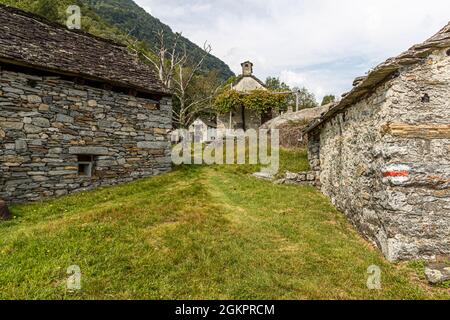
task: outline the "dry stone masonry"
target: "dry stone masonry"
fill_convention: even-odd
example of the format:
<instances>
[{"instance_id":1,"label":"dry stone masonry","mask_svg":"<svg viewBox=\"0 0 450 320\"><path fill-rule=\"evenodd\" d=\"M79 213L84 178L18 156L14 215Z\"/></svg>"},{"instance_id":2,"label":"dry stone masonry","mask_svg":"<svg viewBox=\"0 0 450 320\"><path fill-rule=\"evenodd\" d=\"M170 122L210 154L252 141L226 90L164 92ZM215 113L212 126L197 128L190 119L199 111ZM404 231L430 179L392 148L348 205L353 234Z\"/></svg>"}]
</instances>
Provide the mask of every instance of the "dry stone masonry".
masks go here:
<instances>
[{"instance_id":1,"label":"dry stone masonry","mask_svg":"<svg viewBox=\"0 0 450 320\"><path fill-rule=\"evenodd\" d=\"M44 197L65 195L70 192L88 189L104 185L111 185L157 174L169 171L171 167L170 150L167 133L171 127L171 103L169 98L156 102L110 91L79 85L53 77L41 77L3 70L0 74L0 197L10 202L22 202L38 200ZM92 156L92 174L84 174L79 166L83 156Z\"/></svg>"},{"instance_id":2,"label":"dry stone masonry","mask_svg":"<svg viewBox=\"0 0 450 320\"><path fill-rule=\"evenodd\" d=\"M423 44L415 46L401 56L389 60L355 83L354 89L317 121L307 129L309 141L309 154L311 166L320 177L321 191L330 197L335 205L344 212L360 231L364 235L378 246L389 260L393 261L423 258L432 260L450 255L450 56L450 24L438 34Z\"/></svg>"},{"instance_id":3,"label":"dry stone masonry","mask_svg":"<svg viewBox=\"0 0 450 320\"><path fill-rule=\"evenodd\" d=\"M172 127L171 123L172 111L170 94L159 81L154 71L141 62L124 47L82 32L70 31L63 27L22 11L0 5L0 205L14 203L34 201L49 197L59 196L78 191L125 182L166 172L171 169L170 146L168 133ZM2 211L2 218L8 211Z\"/></svg>"}]
</instances>

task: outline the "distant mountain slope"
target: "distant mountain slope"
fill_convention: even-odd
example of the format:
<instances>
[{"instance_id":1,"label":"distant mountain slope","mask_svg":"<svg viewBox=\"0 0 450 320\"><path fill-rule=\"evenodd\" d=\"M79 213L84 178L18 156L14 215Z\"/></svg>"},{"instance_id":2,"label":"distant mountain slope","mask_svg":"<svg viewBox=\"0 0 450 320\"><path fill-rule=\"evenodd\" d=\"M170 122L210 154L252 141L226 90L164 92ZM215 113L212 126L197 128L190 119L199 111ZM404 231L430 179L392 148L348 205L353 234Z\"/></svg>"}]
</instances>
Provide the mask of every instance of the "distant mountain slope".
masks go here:
<instances>
[{"instance_id":1,"label":"distant mountain slope","mask_svg":"<svg viewBox=\"0 0 450 320\"><path fill-rule=\"evenodd\" d=\"M94 10L97 15L112 25L127 33L131 31L131 35L140 40L144 40L150 44L156 43L156 39L155 32L163 29L169 43L173 43L175 35L171 28L163 23L159 20L148 13L131 0L85 0L82 2L87 2L90 8ZM226 80L234 74L225 63L213 55L209 55L205 61L204 67L204 71L217 70L220 78ZM188 51L195 59L200 57L202 53L202 49L185 37L181 37L182 45L185 45Z\"/></svg>"}]
</instances>

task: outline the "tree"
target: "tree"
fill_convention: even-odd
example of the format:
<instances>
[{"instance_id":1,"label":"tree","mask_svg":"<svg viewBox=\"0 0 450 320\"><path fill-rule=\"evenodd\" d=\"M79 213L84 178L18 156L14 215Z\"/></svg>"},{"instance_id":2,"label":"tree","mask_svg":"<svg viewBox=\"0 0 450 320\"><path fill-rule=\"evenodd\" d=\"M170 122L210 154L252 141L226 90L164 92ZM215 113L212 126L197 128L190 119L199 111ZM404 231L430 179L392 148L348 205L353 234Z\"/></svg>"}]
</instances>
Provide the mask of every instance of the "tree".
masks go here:
<instances>
[{"instance_id":1,"label":"tree","mask_svg":"<svg viewBox=\"0 0 450 320\"><path fill-rule=\"evenodd\" d=\"M53 0L40 0L36 2L34 12L39 15L43 16L48 19L54 22L58 22L59 18L59 14L57 4L58 3Z\"/></svg>"},{"instance_id":2,"label":"tree","mask_svg":"<svg viewBox=\"0 0 450 320\"><path fill-rule=\"evenodd\" d=\"M205 42L202 55L197 61L193 62L195 59L189 55L185 46L181 49L179 49L181 34L177 33L172 45L167 45L168 42L163 31L156 32L158 41L154 49L145 46L137 41L130 43L131 49L143 56L145 60L154 66L158 73L159 78L167 88L171 90L175 98L173 112L173 121L178 127L187 128L196 116L212 106L212 100L219 88L217 74L211 73L207 76L210 80L214 77L214 81L209 81L209 86L201 84L203 75L202 68L206 58L210 55L211 47L207 42ZM203 89L200 90L193 89L199 86Z\"/></svg>"},{"instance_id":3,"label":"tree","mask_svg":"<svg viewBox=\"0 0 450 320\"><path fill-rule=\"evenodd\" d=\"M302 87L304 88L300 88L294 87L293 91L298 93L298 108L299 110L309 108L313 108L318 107L318 104L315 97L313 93L309 92L308 88Z\"/></svg>"},{"instance_id":4,"label":"tree","mask_svg":"<svg viewBox=\"0 0 450 320\"><path fill-rule=\"evenodd\" d=\"M329 104L333 102L335 102L336 99L334 95L325 95L323 99L321 105L323 106Z\"/></svg>"},{"instance_id":5,"label":"tree","mask_svg":"<svg viewBox=\"0 0 450 320\"><path fill-rule=\"evenodd\" d=\"M285 83L279 80L281 79L274 77L268 77L265 84L267 89L271 90L272 91L280 91L278 92L287 91L291 91L290 87Z\"/></svg>"},{"instance_id":6,"label":"tree","mask_svg":"<svg viewBox=\"0 0 450 320\"><path fill-rule=\"evenodd\" d=\"M295 104L295 96L292 91L290 87L285 83L281 81L278 77L268 77L266 80L266 88L271 91L274 92L282 92L284 95L283 104L278 107L278 110L283 112L288 110L290 106L294 106Z\"/></svg>"}]
</instances>

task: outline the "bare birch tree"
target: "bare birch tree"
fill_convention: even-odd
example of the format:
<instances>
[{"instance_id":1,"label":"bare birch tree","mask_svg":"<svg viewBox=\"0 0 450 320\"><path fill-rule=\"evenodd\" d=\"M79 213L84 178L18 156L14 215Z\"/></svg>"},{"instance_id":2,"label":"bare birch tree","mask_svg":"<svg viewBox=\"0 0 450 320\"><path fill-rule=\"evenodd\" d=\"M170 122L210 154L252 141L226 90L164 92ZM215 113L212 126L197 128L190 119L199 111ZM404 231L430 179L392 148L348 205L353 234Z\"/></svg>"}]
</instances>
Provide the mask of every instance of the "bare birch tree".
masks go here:
<instances>
[{"instance_id":1,"label":"bare birch tree","mask_svg":"<svg viewBox=\"0 0 450 320\"><path fill-rule=\"evenodd\" d=\"M131 49L140 54L157 70L159 77L163 84L171 90L179 104L173 109L173 120L177 126L186 127L190 124L199 113L211 105L211 101L219 86L210 90L205 90L205 92L191 92L194 90L189 90L193 85L195 80L201 73L202 67L207 57L211 51L211 46L205 41L202 54L197 62L193 62L194 59L190 57L187 51L186 46L180 47L181 34L177 32L173 42L170 46L167 42L164 32L162 30L156 33L158 41L154 49L149 48L150 54L138 49L137 42L130 43Z\"/></svg>"}]
</instances>

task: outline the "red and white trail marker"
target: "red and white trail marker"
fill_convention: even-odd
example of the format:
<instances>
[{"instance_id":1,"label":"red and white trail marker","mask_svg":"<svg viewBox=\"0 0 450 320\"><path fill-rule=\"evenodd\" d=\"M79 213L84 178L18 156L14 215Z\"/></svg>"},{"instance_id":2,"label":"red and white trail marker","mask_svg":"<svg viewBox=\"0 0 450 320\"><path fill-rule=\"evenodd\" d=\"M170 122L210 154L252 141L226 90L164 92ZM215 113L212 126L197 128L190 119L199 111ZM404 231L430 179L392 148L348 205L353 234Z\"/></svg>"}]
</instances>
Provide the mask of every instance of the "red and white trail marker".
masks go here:
<instances>
[{"instance_id":1,"label":"red and white trail marker","mask_svg":"<svg viewBox=\"0 0 450 320\"><path fill-rule=\"evenodd\" d=\"M394 183L404 183L408 181L409 181L410 177L411 168L409 166L405 165L391 165L386 167L383 171L383 175L385 179Z\"/></svg>"}]
</instances>

